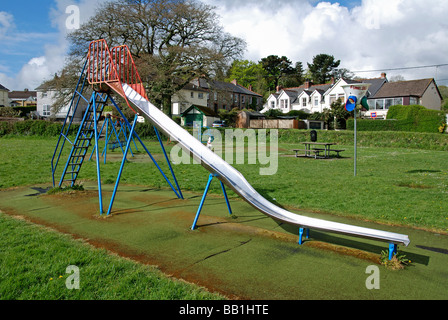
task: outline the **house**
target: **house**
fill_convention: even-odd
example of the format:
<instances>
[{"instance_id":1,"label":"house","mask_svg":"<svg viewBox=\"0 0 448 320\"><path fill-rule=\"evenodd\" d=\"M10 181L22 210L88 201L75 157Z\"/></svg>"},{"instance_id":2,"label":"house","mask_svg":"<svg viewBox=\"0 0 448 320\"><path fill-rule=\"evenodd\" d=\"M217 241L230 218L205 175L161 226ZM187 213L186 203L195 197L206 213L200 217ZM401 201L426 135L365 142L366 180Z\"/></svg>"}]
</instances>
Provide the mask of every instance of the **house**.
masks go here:
<instances>
[{"instance_id":1,"label":"house","mask_svg":"<svg viewBox=\"0 0 448 320\"><path fill-rule=\"evenodd\" d=\"M9 89L0 84L0 107L9 107L9 99L8 97Z\"/></svg>"},{"instance_id":2,"label":"house","mask_svg":"<svg viewBox=\"0 0 448 320\"><path fill-rule=\"evenodd\" d=\"M37 92L35 91L31 91L27 89L23 90L25 91L13 91L9 92L8 97L10 102L10 106L14 107L21 106L36 106L37 104Z\"/></svg>"},{"instance_id":3,"label":"house","mask_svg":"<svg viewBox=\"0 0 448 320\"><path fill-rule=\"evenodd\" d=\"M389 107L393 105L421 105L429 109L437 110L441 110L441 107L443 99L434 79L430 78L428 79L412 80L408 81L390 82L383 84L379 90L372 96L368 99L370 110L366 114L366 116L370 116L371 112L376 112L377 116L384 118L386 117Z\"/></svg>"},{"instance_id":4,"label":"house","mask_svg":"<svg viewBox=\"0 0 448 320\"><path fill-rule=\"evenodd\" d=\"M189 83L179 91L173 95L172 100L172 115L181 115L192 105L204 107L208 107L208 98L209 100L208 90L204 89L193 83Z\"/></svg>"},{"instance_id":5,"label":"house","mask_svg":"<svg viewBox=\"0 0 448 320\"><path fill-rule=\"evenodd\" d=\"M322 106L324 94L334 83L313 85L311 81L306 81L304 85L297 87L283 89L283 88L278 87L276 93L269 96L265 105L261 112L263 113L271 109L280 109L283 113L287 113L293 110L302 110L309 113L318 112L322 112Z\"/></svg>"},{"instance_id":6,"label":"house","mask_svg":"<svg viewBox=\"0 0 448 320\"><path fill-rule=\"evenodd\" d=\"M194 122L201 123L201 127L212 127L213 122L220 119L217 113L216 113L211 109L205 106L200 106L192 105L181 114L181 126L193 126Z\"/></svg>"},{"instance_id":7,"label":"house","mask_svg":"<svg viewBox=\"0 0 448 320\"><path fill-rule=\"evenodd\" d=\"M173 104L172 114L174 115L183 113L181 109L193 104L197 106L202 106L207 107L217 113L219 109L230 110L234 108L243 109L252 109L256 110L262 107L262 95L254 92L251 87L247 88L239 84L234 80L230 83L213 80L209 80L202 78L198 78L193 80L172 98Z\"/></svg>"},{"instance_id":8,"label":"house","mask_svg":"<svg viewBox=\"0 0 448 320\"><path fill-rule=\"evenodd\" d=\"M292 110L300 110L309 113L319 112L320 113L327 109L331 108L331 104L337 100L346 101L345 92L343 88L344 85L364 82L365 83L370 83L371 85L366 95L368 98L376 94L383 85L388 82L385 73L383 73L380 78L366 79L352 80L340 78L335 83L333 79L331 83L315 85L308 81L304 85L293 88L287 88L283 89L279 88L275 94L271 94L268 99L262 112L265 112L270 109L278 109L285 113L287 113Z\"/></svg>"},{"instance_id":9,"label":"house","mask_svg":"<svg viewBox=\"0 0 448 320\"><path fill-rule=\"evenodd\" d=\"M42 85L35 89L37 92L37 109L36 111L38 116L48 120L49 118L56 119L65 120L68 112L70 108L70 102L60 108L57 113L54 113L52 109L53 105L55 105L57 98L58 90L45 88ZM81 98L78 107L75 114L73 114L73 110L71 110L71 114L69 115L69 119L73 118L74 121L82 121L83 114L87 107L87 103ZM72 90L66 89L68 94L72 95Z\"/></svg>"}]
</instances>

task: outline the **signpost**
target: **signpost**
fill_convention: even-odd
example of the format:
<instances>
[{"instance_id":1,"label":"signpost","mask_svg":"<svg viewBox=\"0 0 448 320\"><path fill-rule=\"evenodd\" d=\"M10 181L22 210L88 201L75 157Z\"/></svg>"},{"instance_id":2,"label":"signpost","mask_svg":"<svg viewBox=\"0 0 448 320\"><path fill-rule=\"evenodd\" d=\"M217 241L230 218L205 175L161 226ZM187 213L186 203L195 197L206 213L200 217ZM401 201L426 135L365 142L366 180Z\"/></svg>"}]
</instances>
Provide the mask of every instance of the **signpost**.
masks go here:
<instances>
[{"instance_id":1,"label":"signpost","mask_svg":"<svg viewBox=\"0 0 448 320\"><path fill-rule=\"evenodd\" d=\"M345 107L348 112L354 111L354 176L358 175L357 174L357 126L356 119L357 117L356 106L359 101L360 104L362 100L371 84L367 83L359 83L355 84L342 85L342 87L344 90L347 97L347 101Z\"/></svg>"}]
</instances>

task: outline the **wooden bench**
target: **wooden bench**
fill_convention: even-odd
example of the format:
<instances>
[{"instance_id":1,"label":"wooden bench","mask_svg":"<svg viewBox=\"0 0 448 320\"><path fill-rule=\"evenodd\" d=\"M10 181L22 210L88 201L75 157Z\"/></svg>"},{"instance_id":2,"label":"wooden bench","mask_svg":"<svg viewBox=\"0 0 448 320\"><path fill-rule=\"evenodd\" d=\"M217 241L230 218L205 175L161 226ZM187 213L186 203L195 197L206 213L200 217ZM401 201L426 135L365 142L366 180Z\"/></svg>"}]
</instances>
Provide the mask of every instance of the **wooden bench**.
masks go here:
<instances>
[{"instance_id":1,"label":"wooden bench","mask_svg":"<svg viewBox=\"0 0 448 320\"><path fill-rule=\"evenodd\" d=\"M293 149L294 152L295 150L295 157L299 157L298 151L299 152L304 152L306 153L302 156L309 156L308 153L314 153L314 157L316 160L319 155L324 149Z\"/></svg>"},{"instance_id":2,"label":"wooden bench","mask_svg":"<svg viewBox=\"0 0 448 320\"><path fill-rule=\"evenodd\" d=\"M337 153L337 157L340 157L340 154L338 153L345 151L344 149L332 149L328 151L331 152L336 152Z\"/></svg>"}]
</instances>

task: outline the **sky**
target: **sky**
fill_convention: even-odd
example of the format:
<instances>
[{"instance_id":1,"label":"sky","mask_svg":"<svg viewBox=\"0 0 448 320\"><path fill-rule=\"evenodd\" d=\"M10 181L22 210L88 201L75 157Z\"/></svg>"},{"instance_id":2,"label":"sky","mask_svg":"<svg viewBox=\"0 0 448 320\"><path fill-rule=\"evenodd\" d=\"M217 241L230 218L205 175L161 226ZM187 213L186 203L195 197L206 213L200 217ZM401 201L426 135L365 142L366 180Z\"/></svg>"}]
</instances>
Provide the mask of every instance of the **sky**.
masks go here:
<instances>
[{"instance_id":1,"label":"sky","mask_svg":"<svg viewBox=\"0 0 448 320\"><path fill-rule=\"evenodd\" d=\"M427 78L435 78L439 85L448 85L448 0L326 0L202 0L202 2L215 6L225 30L233 35L244 39L248 44L244 59L256 62L269 55L287 56L293 63L301 61L305 68L316 55L323 53L331 55L342 62L340 67L350 69L357 76L364 78L379 77L383 71L390 78L400 76L407 80ZM79 23L86 21L95 13L97 5L105 0L22 0L10 1L2 0L0 6L0 84L11 90L34 89L63 68L68 47L66 36L76 25L74 18L73 4L79 11Z\"/></svg>"}]
</instances>

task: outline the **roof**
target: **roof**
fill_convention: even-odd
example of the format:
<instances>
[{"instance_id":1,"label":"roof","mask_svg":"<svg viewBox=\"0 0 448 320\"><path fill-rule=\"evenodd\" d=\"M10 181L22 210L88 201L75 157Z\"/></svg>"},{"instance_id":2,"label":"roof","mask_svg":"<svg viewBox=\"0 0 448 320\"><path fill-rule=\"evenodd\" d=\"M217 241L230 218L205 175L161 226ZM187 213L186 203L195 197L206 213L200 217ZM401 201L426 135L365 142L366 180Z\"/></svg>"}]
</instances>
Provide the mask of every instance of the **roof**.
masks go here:
<instances>
[{"instance_id":1,"label":"roof","mask_svg":"<svg viewBox=\"0 0 448 320\"><path fill-rule=\"evenodd\" d=\"M8 97L13 100L25 100L30 98L36 98L37 96L37 92L35 91L30 91L27 90L23 91L12 91L8 93Z\"/></svg>"},{"instance_id":2,"label":"roof","mask_svg":"<svg viewBox=\"0 0 448 320\"><path fill-rule=\"evenodd\" d=\"M183 116L185 115L194 108L202 113L207 116L215 117L219 118L218 114L217 114L211 109L207 107L194 105L192 105L182 113L181 116Z\"/></svg>"},{"instance_id":3,"label":"roof","mask_svg":"<svg viewBox=\"0 0 448 320\"><path fill-rule=\"evenodd\" d=\"M221 81L211 80L207 80L203 78L199 78L194 80L195 83L199 83L199 87L200 87L207 90L216 90L229 91L235 93L250 95L255 96L261 97L263 96L250 90L238 84L229 83Z\"/></svg>"},{"instance_id":4,"label":"roof","mask_svg":"<svg viewBox=\"0 0 448 320\"><path fill-rule=\"evenodd\" d=\"M389 82L384 84L378 91L373 98L403 97L408 96L422 97L426 91L428 87L435 79L425 79L405 81L393 82Z\"/></svg>"},{"instance_id":5,"label":"roof","mask_svg":"<svg viewBox=\"0 0 448 320\"><path fill-rule=\"evenodd\" d=\"M0 83L0 90L4 90L9 91L9 89L8 89L2 85Z\"/></svg>"},{"instance_id":6,"label":"roof","mask_svg":"<svg viewBox=\"0 0 448 320\"><path fill-rule=\"evenodd\" d=\"M319 93L327 91L329 88L333 86L333 84L319 84L317 85L312 85L307 88L306 88L305 84L298 87L288 88L282 89L291 99L291 104L295 102L300 94L304 92L305 91L308 95L312 95L311 94L318 89Z\"/></svg>"}]
</instances>

